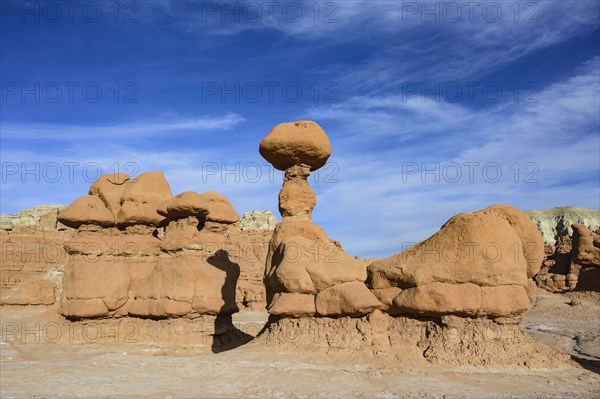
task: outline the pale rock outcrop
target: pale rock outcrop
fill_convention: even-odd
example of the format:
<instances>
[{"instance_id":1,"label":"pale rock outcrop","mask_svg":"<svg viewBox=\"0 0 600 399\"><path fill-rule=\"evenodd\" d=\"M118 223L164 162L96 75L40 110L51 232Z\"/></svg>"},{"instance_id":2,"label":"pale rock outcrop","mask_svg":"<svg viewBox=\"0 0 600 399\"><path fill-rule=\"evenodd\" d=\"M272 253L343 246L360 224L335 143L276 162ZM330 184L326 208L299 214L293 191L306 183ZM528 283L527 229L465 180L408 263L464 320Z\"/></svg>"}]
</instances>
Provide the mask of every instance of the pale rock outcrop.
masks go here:
<instances>
[{"instance_id":1,"label":"pale rock outcrop","mask_svg":"<svg viewBox=\"0 0 600 399\"><path fill-rule=\"evenodd\" d=\"M42 205L27 209L26 209L15 214L4 214L0 215L0 230L10 231L10 230L22 228L48 229L53 230L66 228L57 219L58 213L66 207L63 205Z\"/></svg>"},{"instance_id":2,"label":"pale rock outcrop","mask_svg":"<svg viewBox=\"0 0 600 399\"><path fill-rule=\"evenodd\" d=\"M367 314L382 305L365 285L367 262L357 259L346 254L336 242L329 239L323 229L312 222L312 212L316 204L316 196L307 179L311 172L323 166L332 152L328 137L316 123L307 120L277 125L260 144L260 154L277 169L285 170L283 185L279 194L279 210L283 218L274 231L270 243L265 269L265 281L268 309L271 314L281 317L325 316L332 317L348 316L357 317Z\"/></svg>"},{"instance_id":3,"label":"pale rock outcrop","mask_svg":"<svg viewBox=\"0 0 600 399\"><path fill-rule=\"evenodd\" d=\"M251 211L245 212L239 222L240 230L245 231L255 230L262 231L270 231L274 230L278 222L277 218L273 214L271 211L258 211L255 210Z\"/></svg>"},{"instance_id":4,"label":"pale rock outcrop","mask_svg":"<svg viewBox=\"0 0 600 399\"><path fill-rule=\"evenodd\" d=\"M593 209L566 206L564 207L558 207L547 210L531 210L525 212L538 228L542 235L544 242L551 245L555 244L558 237L574 234L571 225L575 223L583 225L593 231L600 229L600 211Z\"/></svg>"}]
</instances>

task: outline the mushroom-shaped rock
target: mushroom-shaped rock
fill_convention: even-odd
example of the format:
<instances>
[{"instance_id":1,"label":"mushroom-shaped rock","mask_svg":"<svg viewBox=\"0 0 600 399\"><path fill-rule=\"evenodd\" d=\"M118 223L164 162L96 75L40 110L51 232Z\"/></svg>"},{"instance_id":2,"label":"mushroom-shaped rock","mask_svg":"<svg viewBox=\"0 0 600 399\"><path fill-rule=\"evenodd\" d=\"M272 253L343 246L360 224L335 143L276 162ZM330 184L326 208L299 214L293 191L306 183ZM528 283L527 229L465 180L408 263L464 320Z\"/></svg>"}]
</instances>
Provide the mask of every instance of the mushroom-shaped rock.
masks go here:
<instances>
[{"instance_id":1,"label":"mushroom-shaped rock","mask_svg":"<svg viewBox=\"0 0 600 399\"><path fill-rule=\"evenodd\" d=\"M88 224L106 227L114 226L115 222L114 216L106 207L101 199L92 195L86 195L77 199L66 208L59 212L57 217L58 221L69 227L76 228L80 227L81 225Z\"/></svg>"},{"instance_id":2,"label":"mushroom-shaped rock","mask_svg":"<svg viewBox=\"0 0 600 399\"><path fill-rule=\"evenodd\" d=\"M259 147L259 151L262 156L277 169L281 170L285 170L292 166L302 164L309 165L312 171L319 169L325 164L331 153L331 144L326 134L318 124L312 121L297 121L293 122L283 123L275 126L261 142Z\"/></svg>"},{"instance_id":3,"label":"mushroom-shaped rock","mask_svg":"<svg viewBox=\"0 0 600 399\"><path fill-rule=\"evenodd\" d=\"M156 226L164 221L164 217L157 213L157 208L164 202L172 197L171 189L162 172L146 172L133 179L126 182L121 199L121 206L117 218L117 224L121 226L135 225L138 224L143 225Z\"/></svg>"},{"instance_id":4,"label":"mushroom-shaped rock","mask_svg":"<svg viewBox=\"0 0 600 399\"><path fill-rule=\"evenodd\" d=\"M208 204L208 214L206 217L207 221L226 224L230 224L238 222L240 220L240 216L230 202L222 195L214 191L209 191L202 194L202 196Z\"/></svg>"},{"instance_id":5,"label":"mushroom-shaped rock","mask_svg":"<svg viewBox=\"0 0 600 399\"><path fill-rule=\"evenodd\" d=\"M124 183L130 179L129 175L122 173L115 173L113 174L107 174L103 175L94 182L90 188L89 194L99 197L104 203L104 204L113 214L116 221L120 207L121 197L125 187Z\"/></svg>"},{"instance_id":6,"label":"mushroom-shaped rock","mask_svg":"<svg viewBox=\"0 0 600 399\"><path fill-rule=\"evenodd\" d=\"M157 208L157 212L165 217L169 217L174 219L195 216L202 218L208 213L208 203L204 197L198 193L193 191L187 191L176 195L176 196L164 202Z\"/></svg>"}]
</instances>

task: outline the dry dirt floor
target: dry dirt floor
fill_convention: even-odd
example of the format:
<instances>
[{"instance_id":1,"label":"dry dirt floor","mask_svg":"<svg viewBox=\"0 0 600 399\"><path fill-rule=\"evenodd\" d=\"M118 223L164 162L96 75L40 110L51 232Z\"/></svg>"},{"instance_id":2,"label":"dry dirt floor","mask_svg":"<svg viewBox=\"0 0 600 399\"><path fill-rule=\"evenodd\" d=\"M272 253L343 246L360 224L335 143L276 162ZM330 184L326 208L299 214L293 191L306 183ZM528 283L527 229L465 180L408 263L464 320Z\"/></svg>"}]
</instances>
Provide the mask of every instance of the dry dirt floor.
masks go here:
<instances>
[{"instance_id":1,"label":"dry dirt floor","mask_svg":"<svg viewBox=\"0 0 600 399\"><path fill-rule=\"evenodd\" d=\"M406 362L346 355L330 355L292 351L276 351L250 342L215 353L210 347L185 347L170 345L129 343L129 339L136 331L121 331L112 335L105 331L104 344L96 343L91 335L98 331L88 332L89 344L71 343L63 336L73 332L59 329L64 320L52 319L46 309L26 308L1 308L2 334L0 349L0 398L38 398L297 398L578 398L600 398L600 297L587 294L550 294L540 291L539 297L520 327L537 340L570 355L574 362L555 369L493 368L466 366L415 365ZM253 336L266 320L266 313L249 312L235 315L235 326ZM38 328L34 323L46 319Z\"/></svg>"}]
</instances>

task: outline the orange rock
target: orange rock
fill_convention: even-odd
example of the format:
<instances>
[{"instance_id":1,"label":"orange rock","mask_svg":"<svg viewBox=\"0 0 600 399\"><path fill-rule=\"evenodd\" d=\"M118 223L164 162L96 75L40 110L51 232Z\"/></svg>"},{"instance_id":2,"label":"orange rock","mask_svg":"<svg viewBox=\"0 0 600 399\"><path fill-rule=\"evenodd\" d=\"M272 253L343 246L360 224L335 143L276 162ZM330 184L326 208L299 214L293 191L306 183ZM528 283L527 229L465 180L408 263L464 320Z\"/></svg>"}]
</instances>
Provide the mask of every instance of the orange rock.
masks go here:
<instances>
[{"instance_id":1,"label":"orange rock","mask_svg":"<svg viewBox=\"0 0 600 399\"><path fill-rule=\"evenodd\" d=\"M272 302L268 308L269 314L285 317L295 317L314 316L316 313L315 300L315 296L311 295L295 293L277 293L274 297Z\"/></svg>"},{"instance_id":2,"label":"orange rock","mask_svg":"<svg viewBox=\"0 0 600 399\"><path fill-rule=\"evenodd\" d=\"M292 166L302 164L309 165L312 171L317 170L325 164L331 153L331 145L327 136L321 127L316 123L312 121L298 121L294 122L283 123L275 126L261 142L259 147L259 151L262 156L277 169L281 170L285 170Z\"/></svg>"},{"instance_id":3,"label":"orange rock","mask_svg":"<svg viewBox=\"0 0 600 399\"><path fill-rule=\"evenodd\" d=\"M77 199L66 208L60 211L57 217L60 222L69 227L76 228L80 227L81 225L88 224L105 227L109 227L115 225L115 220L113 215L106 207L101 199L92 195L86 195Z\"/></svg>"},{"instance_id":4,"label":"orange rock","mask_svg":"<svg viewBox=\"0 0 600 399\"><path fill-rule=\"evenodd\" d=\"M90 188L89 195L94 195L100 198L105 204L106 208L110 210L116 221L121 204L120 204L123 191L125 187L124 183L130 179L129 175L122 173L116 173L114 174L106 174L97 179Z\"/></svg>"},{"instance_id":5,"label":"orange rock","mask_svg":"<svg viewBox=\"0 0 600 399\"><path fill-rule=\"evenodd\" d=\"M157 226L163 222L165 218L161 215L157 213L157 208L164 202L172 197L172 192L162 172L146 172L131 180L124 183L124 188L121 199L121 206L117 218L117 223L119 226L142 225Z\"/></svg>"},{"instance_id":6,"label":"orange rock","mask_svg":"<svg viewBox=\"0 0 600 399\"><path fill-rule=\"evenodd\" d=\"M157 209L157 213L161 214L161 215L175 219L180 218L185 218L189 216L196 216L202 219L208 212L208 204L205 198L197 192L191 191L187 191L177 195L162 203Z\"/></svg>"},{"instance_id":7,"label":"orange rock","mask_svg":"<svg viewBox=\"0 0 600 399\"><path fill-rule=\"evenodd\" d=\"M218 223L230 224L238 222L240 219L239 215L230 202L222 195L214 191L209 191L202 194L202 196L206 201L208 205L208 215L206 216L206 220Z\"/></svg>"},{"instance_id":8,"label":"orange rock","mask_svg":"<svg viewBox=\"0 0 600 399\"><path fill-rule=\"evenodd\" d=\"M316 309L318 313L323 316L360 316L365 315L380 307L381 303L377 299L362 282L354 281L336 285L318 293L316 297Z\"/></svg>"}]
</instances>

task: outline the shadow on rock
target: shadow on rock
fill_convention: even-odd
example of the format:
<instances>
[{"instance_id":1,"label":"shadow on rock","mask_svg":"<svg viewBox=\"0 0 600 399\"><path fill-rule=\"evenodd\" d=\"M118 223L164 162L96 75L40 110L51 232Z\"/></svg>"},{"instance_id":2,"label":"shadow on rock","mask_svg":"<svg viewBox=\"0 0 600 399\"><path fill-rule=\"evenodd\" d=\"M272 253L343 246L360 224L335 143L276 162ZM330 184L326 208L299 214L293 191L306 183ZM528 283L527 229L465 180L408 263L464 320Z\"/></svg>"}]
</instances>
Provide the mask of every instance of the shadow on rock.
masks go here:
<instances>
[{"instance_id":1,"label":"shadow on rock","mask_svg":"<svg viewBox=\"0 0 600 399\"><path fill-rule=\"evenodd\" d=\"M217 250L215 254L207 258L207 262L211 265L225 272L226 276L223 286L221 288L221 296L224 302L215 320L215 334L211 349L213 353L218 353L234 349L251 341L254 337L240 330L233 324L231 315L239 310L235 300L237 282L240 274L240 268L238 264L230 260L228 252L224 250Z\"/></svg>"}]
</instances>

